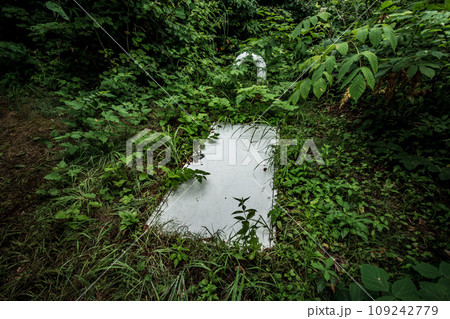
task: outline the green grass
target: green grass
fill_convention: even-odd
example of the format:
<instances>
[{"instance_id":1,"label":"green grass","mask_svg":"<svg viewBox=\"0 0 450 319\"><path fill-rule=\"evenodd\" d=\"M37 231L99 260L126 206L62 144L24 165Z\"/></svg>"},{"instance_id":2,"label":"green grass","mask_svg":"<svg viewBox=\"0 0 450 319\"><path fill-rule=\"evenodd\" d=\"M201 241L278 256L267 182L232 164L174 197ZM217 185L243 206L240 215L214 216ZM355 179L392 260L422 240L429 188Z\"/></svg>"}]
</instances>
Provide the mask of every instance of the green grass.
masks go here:
<instances>
[{"instance_id":1,"label":"green grass","mask_svg":"<svg viewBox=\"0 0 450 319\"><path fill-rule=\"evenodd\" d=\"M448 96L448 8L442 3L391 1L375 4L360 17L362 1L348 1L327 5L325 13L319 5L293 6L281 3L269 7L253 1L231 1L226 9L217 1L180 2L151 5L138 1L126 6L99 1L87 10L102 16L103 26L143 66L155 78L150 80L132 60L92 27L92 20L76 8L67 12L68 20L43 6L9 4L0 14L14 36L2 44L2 64L7 72L0 81L0 194L0 300L174 300L332 300L351 297L351 276L364 282L362 271L377 273L369 264L385 269L392 281L410 278L417 287L422 279L414 270L420 262L437 265L449 259L450 174ZM276 231L276 246L261 251L253 243L242 248L221 242L218 238L185 237L180 233L166 233L155 226L145 232L143 226L170 189L189 177L202 178L200 173L181 169L192 154L192 140L207 138L214 123L251 123L255 121L277 127L281 138L298 140L297 146L289 146L287 165L281 165L279 148L271 161L276 169L274 182L278 197L270 216ZM173 161L152 175L126 167L125 141L144 128L169 136ZM255 85L256 66L249 62L238 68L232 66L235 57L246 50L264 56L268 71L267 85ZM313 138L326 164L321 167L314 163L295 164L304 140ZM439 274L446 288L450 274ZM370 292L375 299L383 293L375 290ZM21 16L20 24L10 19Z\"/></svg>"},{"instance_id":2,"label":"green grass","mask_svg":"<svg viewBox=\"0 0 450 319\"><path fill-rule=\"evenodd\" d=\"M73 157L64 155L57 171L62 176L62 180L42 182L42 189L57 188L58 194L45 193L37 199L34 209L23 215L15 213L5 218L0 235L3 250L0 258L2 283L0 297L5 300L74 300L80 297L87 300L296 300L333 299L335 288L348 285L352 280L336 266L321 268L328 257L315 243L285 212L289 213L334 258L353 276L359 279L359 264L370 263L381 266L397 277L407 273L416 261L438 262L447 243L445 227L439 224L446 220L433 203L432 196L443 196L432 180L408 172L396 166L391 167L380 161L350 128L348 120L310 106L302 111L300 126L295 117L287 120L280 133L282 138L297 138L300 145L289 149L288 166L279 166L275 178L279 206L271 214L277 235L277 245L255 255L234 245L230 247L216 238L207 241L193 236L180 243L180 234L166 234L158 228L151 228L143 235L142 227L167 191L164 176L139 178L139 174L126 168L121 161L124 149L94 156L82 151ZM327 164L323 167L309 162L299 167L293 164L306 137L314 138ZM55 219L56 213L70 207L78 207L89 220ZM136 211L139 222L120 230L120 211ZM179 246L185 255L174 262ZM133 198L128 202L121 199L131 194ZM93 201L100 203L100 207L89 205ZM105 271L105 275L86 291ZM177 139L172 146L178 150ZM117 258L128 249L121 259Z\"/></svg>"}]
</instances>

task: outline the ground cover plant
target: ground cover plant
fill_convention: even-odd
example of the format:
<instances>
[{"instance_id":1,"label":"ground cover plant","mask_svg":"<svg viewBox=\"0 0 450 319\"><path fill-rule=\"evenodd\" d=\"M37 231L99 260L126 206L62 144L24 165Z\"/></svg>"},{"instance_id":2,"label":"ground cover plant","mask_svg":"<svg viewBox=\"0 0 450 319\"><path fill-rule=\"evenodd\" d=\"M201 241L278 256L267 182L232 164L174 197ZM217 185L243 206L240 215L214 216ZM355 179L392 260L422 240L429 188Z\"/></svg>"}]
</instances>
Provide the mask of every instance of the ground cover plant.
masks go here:
<instances>
[{"instance_id":1,"label":"ground cover plant","mask_svg":"<svg viewBox=\"0 0 450 319\"><path fill-rule=\"evenodd\" d=\"M449 110L449 1L276 1L238 0L216 1L167 0L26 2L6 0L0 11L0 62L2 69L0 105L0 171L1 211L0 299L7 300L450 300L450 251L448 238L450 209ZM276 236L276 246L262 250L254 235L256 228L250 222L255 213L244 197L236 199L235 220L241 224L240 245L223 243L216 235L206 238L164 232L156 226L144 226L169 191L188 179L207 180L205 172L182 167L193 158L192 140L208 137L215 122L269 124L278 128L281 139L297 139L298 143L288 147L285 163L277 147L274 155L276 202L269 214ZM170 138L171 162L148 173L127 167L126 140L144 129ZM261 55L267 63L267 82L256 82L256 69L250 62L233 68L235 56L245 51ZM313 139L322 157L324 166L306 158L298 162L305 140Z\"/></svg>"}]
</instances>

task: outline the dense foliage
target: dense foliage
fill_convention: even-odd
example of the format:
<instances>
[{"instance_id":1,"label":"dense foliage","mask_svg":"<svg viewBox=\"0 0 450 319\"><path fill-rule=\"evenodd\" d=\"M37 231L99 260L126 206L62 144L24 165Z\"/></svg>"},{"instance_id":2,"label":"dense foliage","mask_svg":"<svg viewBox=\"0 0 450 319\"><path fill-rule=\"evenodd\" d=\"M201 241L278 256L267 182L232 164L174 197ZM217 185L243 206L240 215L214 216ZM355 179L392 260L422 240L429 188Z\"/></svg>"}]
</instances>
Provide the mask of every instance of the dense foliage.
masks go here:
<instances>
[{"instance_id":1,"label":"dense foliage","mask_svg":"<svg viewBox=\"0 0 450 319\"><path fill-rule=\"evenodd\" d=\"M449 45L450 1L343 1L171 0L57 1L37 2L5 0L0 12L0 45L2 128L0 155L1 193L9 194L1 204L1 299L84 299L195 300L370 300L450 300L449 243L450 118L447 95L450 90ZM314 139L326 164L321 166L309 162L295 165L303 143L289 148L287 165L280 165L279 153L274 157L277 204L269 214L276 231L276 246L261 251L254 228L246 226L253 213L242 198L237 205L243 227L240 233L244 245L230 247L216 238L185 238L160 232L157 227L142 230L142 226L170 189L191 178L208 179L206 173L183 168L192 153L192 139L207 137L214 122L251 123L255 121L277 126L282 139ZM152 174L129 169L126 164L125 141L144 128L171 136L172 161ZM237 69L232 64L237 55L245 51L262 55L267 63L267 82L257 84L255 68L250 62ZM22 152L12 136L20 130L30 134ZM86 290L110 265L114 265L91 289ZM135 245L120 259L116 259L135 241ZM364 290L350 279L349 274L359 280Z\"/></svg>"}]
</instances>

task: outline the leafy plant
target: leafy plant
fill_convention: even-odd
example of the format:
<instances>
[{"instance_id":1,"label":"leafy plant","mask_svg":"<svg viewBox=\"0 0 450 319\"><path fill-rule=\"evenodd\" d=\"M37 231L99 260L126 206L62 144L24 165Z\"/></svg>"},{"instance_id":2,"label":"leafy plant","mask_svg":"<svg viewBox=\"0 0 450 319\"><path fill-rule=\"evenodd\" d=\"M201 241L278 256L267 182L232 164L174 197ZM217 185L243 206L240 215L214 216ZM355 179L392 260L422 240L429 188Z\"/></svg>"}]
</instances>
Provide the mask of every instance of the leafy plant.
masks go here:
<instances>
[{"instance_id":1,"label":"leafy plant","mask_svg":"<svg viewBox=\"0 0 450 319\"><path fill-rule=\"evenodd\" d=\"M78 221L79 222L89 220L89 217L83 214L81 214L79 207L76 206L71 208L57 212L54 217L56 219L68 219L75 223L69 223L70 227L76 227Z\"/></svg>"},{"instance_id":2,"label":"leafy plant","mask_svg":"<svg viewBox=\"0 0 450 319\"><path fill-rule=\"evenodd\" d=\"M249 197L246 198L234 198L238 203L238 207L241 207L241 210L233 212L234 218L241 226L234 236L238 239L239 243L242 247L250 252L249 258L250 260L254 259L259 250L261 246L257 234L257 230L264 225L259 219L255 219L254 217L257 211L246 207L245 202L251 198Z\"/></svg>"},{"instance_id":3,"label":"leafy plant","mask_svg":"<svg viewBox=\"0 0 450 319\"><path fill-rule=\"evenodd\" d=\"M318 99L329 89L333 89L333 81L341 83L340 90L346 89L340 103L341 107L351 98L357 101L368 88L375 90L376 84L379 91L383 82L387 86L384 90L387 101L391 99L398 81L393 78L398 78L401 71L404 75L401 86L405 86L408 81L417 83L418 76L414 77L418 71L427 78L432 80L436 73L435 69L445 66L439 59L447 55L442 49L427 51L428 38L441 48L445 47L442 37L436 36L448 28L448 12L425 11L417 6L412 10L402 10L391 2L387 1L378 8L383 18L363 26L355 27L350 34L342 34L342 39L324 41L323 46L315 51L316 54L300 64L299 70L312 77L304 77L298 84L292 99L296 101L301 97L306 99L311 89ZM307 18L298 25L291 34L293 40L308 33L322 18L325 22L329 15L326 11L316 16ZM389 61L379 64L380 56L389 56ZM418 52L413 42L422 47L423 51ZM381 23L386 21L386 15L390 15L388 23ZM389 73L389 80L384 76ZM434 55L438 60L431 58ZM393 53L398 55L393 58Z\"/></svg>"},{"instance_id":4,"label":"leafy plant","mask_svg":"<svg viewBox=\"0 0 450 319\"><path fill-rule=\"evenodd\" d=\"M363 286L371 295L379 300L401 300L405 301L418 300L449 300L450 296L450 264L446 262L441 262L438 268L432 265L424 263L419 263L413 267L420 275L422 279L427 279L427 281L420 280L418 287L411 278L405 278L399 279L392 283L389 280L389 274L384 270L375 266L367 264L361 265L361 277ZM341 296L347 295L351 300L367 300L367 295L353 282L348 289L340 292Z\"/></svg>"},{"instance_id":5,"label":"leafy plant","mask_svg":"<svg viewBox=\"0 0 450 319\"><path fill-rule=\"evenodd\" d=\"M373 298L403 300L448 299L448 264L432 265L448 248L449 117L448 113L449 71L448 65L449 1L276 1L272 0L194 1L190 0L80 1L88 13L116 40L112 41L77 5L67 0L45 2L4 0L0 12L1 115L0 147L2 238L0 297L12 300L73 300L79 298L80 287L90 287L81 299L175 300L328 300L335 298L362 300L369 298L357 284L341 287L348 280L323 253L324 249L353 276L355 269L346 265L362 265L362 284ZM280 139L314 139L325 165L296 161L302 151L302 142L288 147L284 164L279 153L270 161L275 165L274 187L277 191L275 207L270 213L277 245L262 250L256 235L263 226L246 198L238 199L240 206L233 216L239 231L234 246L215 237L184 240L155 226L133 246L133 253L122 254L141 232L138 221L146 220L159 205L168 189L193 178L203 183L205 172L182 168L192 153L192 139L207 139L214 123L246 123L256 121L277 127ZM156 174L149 174L126 167L125 141L144 128L168 135L173 158L166 168L155 168ZM233 67L236 56L245 50L264 57L267 67L267 82L256 86L256 67L251 63ZM89 285L113 263L97 285Z\"/></svg>"},{"instance_id":6,"label":"leafy plant","mask_svg":"<svg viewBox=\"0 0 450 319\"><path fill-rule=\"evenodd\" d=\"M186 167L179 169L171 170L165 167L161 167L163 171L167 172L167 176L168 180L167 179L166 185L175 189L182 183L195 178L200 184L205 180L207 175L210 175L210 173L202 170L196 169L194 170Z\"/></svg>"},{"instance_id":7,"label":"leafy plant","mask_svg":"<svg viewBox=\"0 0 450 319\"><path fill-rule=\"evenodd\" d=\"M320 262L315 262L311 263L311 266L317 270L318 270L321 278L320 278L318 283L318 287L322 287L326 284L322 281L335 283L338 276L331 268L334 266L334 262L332 258L329 258L324 261L324 263Z\"/></svg>"},{"instance_id":8,"label":"leafy plant","mask_svg":"<svg viewBox=\"0 0 450 319\"><path fill-rule=\"evenodd\" d=\"M127 210L125 211L121 211L120 210L119 215L121 219L121 223L120 230L125 230L129 228L138 224L139 222L139 220L137 212L133 211L129 211Z\"/></svg>"},{"instance_id":9,"label":"leafy plant","mask_svg":"<svg viewBox=\"0 0 450 319\"><path fill-rule=\"evenodd\" d=\"M170 255L169 259L173 261L174 267L176 268L180 262L185 261L185 263L188 259L188 257L185 252L190 252L189 248L184 247L183 245L185 241L185 239L183 239L177 238L178 244L174 244L172 245L172 249L173 253Z\"/></svg>"}]
</instances>

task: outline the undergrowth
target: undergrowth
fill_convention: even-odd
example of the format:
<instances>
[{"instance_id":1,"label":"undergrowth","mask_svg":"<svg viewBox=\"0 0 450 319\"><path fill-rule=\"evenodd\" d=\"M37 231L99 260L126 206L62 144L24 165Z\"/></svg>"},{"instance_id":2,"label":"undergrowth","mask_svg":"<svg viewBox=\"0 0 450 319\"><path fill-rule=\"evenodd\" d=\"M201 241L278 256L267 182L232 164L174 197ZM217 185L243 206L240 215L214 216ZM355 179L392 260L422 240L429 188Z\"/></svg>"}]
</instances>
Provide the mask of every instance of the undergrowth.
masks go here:
<instances>
[{"instance_id":1,"label":"undergrowth","mask_svg":"<svg viewBox=\"0 0 450 319\"><path fill-rule=\"evenodd\" d=\"M101 1L83 4L119 39L142 68L114 47L80 10L64 1L21 7L8 0L0 15L17 22L17 34L0 43L8 70L2 80L2 126L0 157L2 177L0 190L9 196L1 204L0 298L6 300L244 300L432 299L449 300L448 246L449 184L448 130L450 126L446 97L448 90L448 6L430 1L385 1L365 10L360 20L362 1L311 1L311 6L252 1L228 1L226 6L217 1L167 1L159 5L139 0L124 8ZM276 236L274 247L263 249L255 239L256 227L251 224L254 210L237 197L235 218L241 224L240 245L225 243L217 236L207 237L165 232L159 227L145 225L169 191L189 179L207 180L205 172L182 168L192 159L192 140L208 138L212 124L217 123L263 123L278 127L281 139L297 139L297 144L288 147L286 164L281 163L279 147L274 154L276 202L269 214ZM166 138L173 157L165 166L154 165L150 171L129 168L125 141L144 129ZM255 84L256 68L250 63L233 68L234 57L245 51L262 55L268 66L268 81ZM311 161L295 163L307 138L314 141L323 159L323 166ZM361 281L369 295L354 285L348 274ZM11 68L12 62L22 65L27 72ZM163 152L155 153L155 164L164 158ZM126 19L116 19L122 10Z\"/></svg>"}]
</instances>

